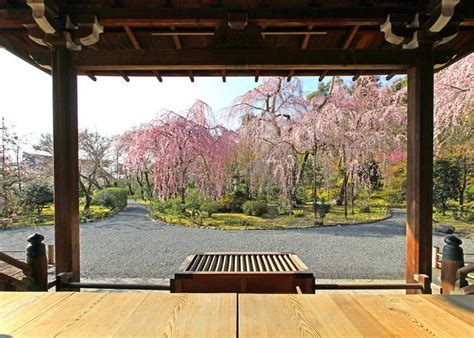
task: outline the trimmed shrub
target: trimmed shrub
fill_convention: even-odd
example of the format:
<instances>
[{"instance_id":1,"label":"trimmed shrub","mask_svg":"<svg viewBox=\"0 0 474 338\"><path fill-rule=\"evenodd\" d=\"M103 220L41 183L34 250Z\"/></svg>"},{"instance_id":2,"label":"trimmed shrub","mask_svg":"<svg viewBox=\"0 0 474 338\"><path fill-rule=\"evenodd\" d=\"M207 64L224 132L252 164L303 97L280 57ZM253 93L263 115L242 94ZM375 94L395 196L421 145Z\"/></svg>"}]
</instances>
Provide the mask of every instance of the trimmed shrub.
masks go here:
<instances>
[{"instance_id":1,"label":"trimmed shrub","mask_svg":"<svg viewBox=\"0 0 474 338\"><path fill-rule=\"evenodd\" d=\"M230 193L225 195L220 198L219 202L221 205L221 209L218 211L227 212L242 212L243 209L243 205L246 200L246 198L240 194L232 193Z\"/></svg>"},{"instance_id":2,"label":"trimmed shrub","mask_svg":"<svg viewBox=\"0 0 474 338\"><path fill-rule=\"evenodd\" d=\"M106 188L95 192L92 201L92 205L98 205L106 207L115 211L120 211L124 209L127 205L128 193L126 189L114 187L109 187L111 188Z\"/></svg>"},{"instance_id":3,"label":"trimmed shrub","mask_svg":"<svg viewBox=\"0 0 474 338\"><path fill-rule=\"evenodd\" d=\"M23 203L27 206L32 208L36 210L38 216L41 215L42 209L48 204L53 202L53 192L52 187L46 184L37 183L33 183L28 185L24 191L23 199Z\"/></svg>"},{"instance_id":4,"label":"trimmed shrub","mask_svg":"<svg viewBox=\"0 0 474 338\"><path fill-rule=\"evenodd\" d=\"M222 204L216 201L213 201L209 202L201 204L200 209L202 212L206 212L210 218L212 215L212 214L217 212L222 208Z\"/></svg>"},{"instance_id":5,"label":"trimmed shrub","mask_svg":"<svg viewBox=\"0 0 474 338\"><path fill-rule=\"evenodd\" d=\"M325 203L325 200L323 199L322 198L321 203L317 203L313 205L313 207L319 215L320 219L324 219L324 218L331 208L329 204Z\"/></svg>"},{"instance_id":6,"label":"trimmed shrub","mask_svg":"<svg viewBox=\"0 0 474 338\"><path fill-rule=\"evenodd\" d=\"M281 215L291 215L292 211L292 210L291 206L284 202L279 202L277 208L278 214Z\"/></svg>"},{"instance_id":7,"label":"trimmed shrub","mask_svg":"<svg viewBox=\"0 0 474 338\"><path fill-rule=\"evenodd\" d=\"M267 204L263 201L246 201L243 205L243 210L246 214L254 216L260 216L268 212L268 208Z\"/></svg>"}]
</instances>

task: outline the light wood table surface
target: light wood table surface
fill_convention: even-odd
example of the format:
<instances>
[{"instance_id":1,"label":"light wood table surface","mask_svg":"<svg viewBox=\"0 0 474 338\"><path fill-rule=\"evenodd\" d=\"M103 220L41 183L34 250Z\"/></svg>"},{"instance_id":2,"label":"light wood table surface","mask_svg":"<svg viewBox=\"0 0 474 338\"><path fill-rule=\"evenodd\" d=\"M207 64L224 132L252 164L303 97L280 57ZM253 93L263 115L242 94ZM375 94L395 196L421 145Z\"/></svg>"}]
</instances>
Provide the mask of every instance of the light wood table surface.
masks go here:
<instances>
[{"instance_id":1,"label":"light wood table surface","mask_svg":"<svg viewBox=\"0 0 474 338\"><path fill-rule=\"evenodd\" d=\"M82 337L93 336L151 336L174 337L235 337L237 321L237 294L168 294L146 293L85 293L56 292L44 293L14 292L0 292L0 336L78 336Z\"/></svg>"},{"instance_id":2,"label":"light wood table surface","mask_svg":"<svg viewBox=\"0 0 474 338\"><path fill-rule=\"evenodd\" d=\"M110 336L210 337L266 337L383 336L439 336L474 337L474 296L392 295L354 295L350 294L318 295L204 294L124 293L20 292L0 292L0 337L45 336Z\"/></svg>"},{"instance_id":3,"label":"light wood table surface","mask_svg":"<svg viewBox=\"0 0 474 338\"><path fill-rule=\"evenodd\" d=\"M448 297L427 295L260 295L241 294L239 298L239 337L311 337L386 336L404 336L419 337L428 336L446 337L450 336L463 337L474 337L474 296L452 296Z\"/></svg>"}]
</instances>

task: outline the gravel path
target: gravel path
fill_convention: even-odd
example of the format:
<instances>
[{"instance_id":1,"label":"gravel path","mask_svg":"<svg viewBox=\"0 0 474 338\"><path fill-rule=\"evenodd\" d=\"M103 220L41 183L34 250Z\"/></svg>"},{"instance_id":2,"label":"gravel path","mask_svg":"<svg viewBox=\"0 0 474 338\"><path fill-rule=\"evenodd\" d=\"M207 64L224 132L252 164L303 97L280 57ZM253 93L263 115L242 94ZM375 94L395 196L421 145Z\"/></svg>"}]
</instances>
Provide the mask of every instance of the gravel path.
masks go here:
<instances>
[{"instance_id":1,"label":"gravel path","mask_svg":"<svg viewBox=\"0 0 474 338\"><path fill-rule=\"evenodd\" d=\"M317 278L345 279L360 278L382 278L399 279L404 277L405 251L405 212L401 210L394 210L393 218L370 224L336 227L284 230L221 231L217 230L180 227L153 221L148 218L146 206L130 201L127 209L111 219L81 225L81 268L83 276L87 278L170 278L188 254L209 251L289 251L298 254ZM21 250L25 249L27 236L35 231L45 235L47 244L54 242L53 226L0 230L0 249ZM464 251L474 252L474 240L463 238ZM441 245L443 236L435 234L433 238L434 244Z\"/></svg>"}]
</instances>

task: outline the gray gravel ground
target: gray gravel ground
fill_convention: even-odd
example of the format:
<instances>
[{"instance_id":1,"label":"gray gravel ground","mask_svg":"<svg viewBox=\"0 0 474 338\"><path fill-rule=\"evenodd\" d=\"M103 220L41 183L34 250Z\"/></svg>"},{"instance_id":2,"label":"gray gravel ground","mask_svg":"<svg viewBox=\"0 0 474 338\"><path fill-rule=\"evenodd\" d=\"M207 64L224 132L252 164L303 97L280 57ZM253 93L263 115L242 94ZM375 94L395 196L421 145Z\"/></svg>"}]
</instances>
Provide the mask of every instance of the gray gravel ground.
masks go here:
<instances>
[{"instance_id":1,"label":"gray gravel ground","mask_svg":"<svg viewBox=\"0 0 474 338\"><path fill-rule=\"evenodd\" d=\"M83 277L96 279L103 278L170 278L188 254L210 251L279 251L296 252L317 278L344 279L360 278L399 279L404 277L405 251L405 212L401 210L394 210L392 218L371 224L335 227L285 230L261 230L223 231L207 229L199 229L170 225L150 220L145 206L131 201L127 209L111 219L81 225L81 269ZM0 250L24 250L27 236L35 231L45 235L46 243L54 243L53 226L0 230ZM474 252L474 240L463 238L465 252ZM441 245L443 236L435 234L433 238L433 244Z\"/></svg>"}]
</instances>

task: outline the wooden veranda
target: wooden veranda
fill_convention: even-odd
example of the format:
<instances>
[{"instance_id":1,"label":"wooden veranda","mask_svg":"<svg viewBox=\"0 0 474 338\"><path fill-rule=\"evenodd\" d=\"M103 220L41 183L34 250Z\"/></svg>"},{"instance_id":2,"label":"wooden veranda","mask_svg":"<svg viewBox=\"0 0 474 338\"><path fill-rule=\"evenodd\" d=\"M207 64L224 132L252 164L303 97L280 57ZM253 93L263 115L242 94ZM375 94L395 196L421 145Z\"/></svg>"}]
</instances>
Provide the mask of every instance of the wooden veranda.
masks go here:
<instances>
[{"instance_id":1,"label":"wooden veranda","mask_svg":"<svg viewBox=\"0 0 474 338\"><path fill-rule=\"evenodd\" d=\"M245 1L150 0L146 1L108 0L69 1L53 0L0 0L0 45L22 59L52 76L54 153L56 273L73 272L73 281L80 281L78 136L77 75L85 75L95 82L99 76L118 76L127 81L134 76L152 76L165 83L167 77L186 77L193 81L197 77L220 77L224 83L227 77L252 76L256 81L263 76L284 76L289 80L295 76L313 76L323 80L326 76L351 75L355 79L362 75L379 74L391 78L397 74L408 74L408 202L406 248L406 280L412 284L417 273L431 276L432 240L433 105L433 73L453 63L474 51L474 2L453 0L361 0L355 1L341 0Z\"/></svg>"}]
</instances>

